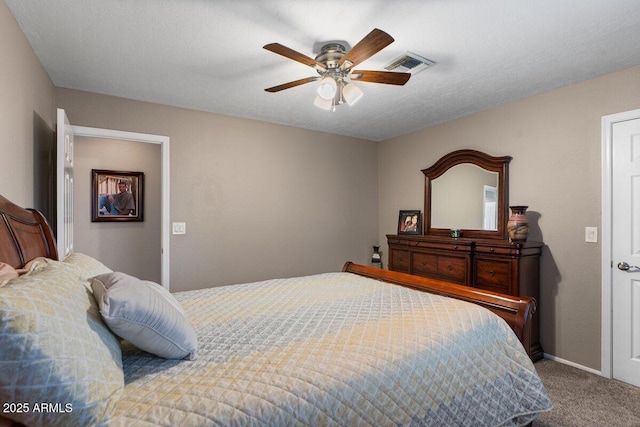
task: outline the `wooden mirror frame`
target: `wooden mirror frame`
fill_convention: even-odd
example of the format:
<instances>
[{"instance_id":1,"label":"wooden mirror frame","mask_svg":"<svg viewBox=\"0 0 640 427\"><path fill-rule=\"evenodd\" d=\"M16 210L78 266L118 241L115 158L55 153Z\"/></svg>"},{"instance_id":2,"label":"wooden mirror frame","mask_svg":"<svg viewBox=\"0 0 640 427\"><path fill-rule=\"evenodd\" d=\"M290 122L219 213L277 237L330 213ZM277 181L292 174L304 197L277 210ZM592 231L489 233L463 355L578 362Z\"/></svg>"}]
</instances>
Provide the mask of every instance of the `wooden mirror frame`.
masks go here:
<instances>
[{"instance_id":1,"label":"wooden mirror frame","mask_svg":"<svg viewBox=\"0 0 640 427\"><path fill-rule=\"evenodd\" d=\"M465 149L452 152L442 157L430 167L422 170L425 177L424 210L424 220L423 231L425 235L450 236L450 228L431 228L431 181L437 178L454 166L461 164L472 164L491 172L496 172L498 176L497 230L462 229L462 238L479 238L508 240L506 225L508 214L508 165L512 158L511 156L494 157L478 151Z\"/></svg>"}]
</instances>

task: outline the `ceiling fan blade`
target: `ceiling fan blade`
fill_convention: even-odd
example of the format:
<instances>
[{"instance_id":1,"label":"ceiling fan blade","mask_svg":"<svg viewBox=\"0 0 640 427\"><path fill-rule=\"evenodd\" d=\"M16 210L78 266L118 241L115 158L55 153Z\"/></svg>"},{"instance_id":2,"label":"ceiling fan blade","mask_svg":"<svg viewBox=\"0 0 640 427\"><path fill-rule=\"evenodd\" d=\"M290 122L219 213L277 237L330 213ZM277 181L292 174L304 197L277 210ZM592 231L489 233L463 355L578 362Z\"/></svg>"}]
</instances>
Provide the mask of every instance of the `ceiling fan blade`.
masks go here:
<instances>
[{"instance_id":1,"label":"ceiling fan blade","mask_svg":"<svg viewBox=\"0 0 640 427\"><path fill-rule=\"evenodd\" d=\"M311 82L316 81L321 77L319 76L315 77L310 77L290 82L269 88L265 89L265 91L273 93L305 84Z\"/></svg>"},{"instance_id":2,"label":"ceiling fan blade","mask_svg":"<svg viewBox=\"0 0 640 427\"><path fill-rule=\"evenodd\" d=\"M345 68L350 68L362 62L392 43L395 40L390 35L383 31L375 28L342 57L338 64L340 67L347 61L351 64Z\"/></svg>"},{"instance_id":3,"label":"ceiling fan blade","mask_svg":"<svg viewBox=\"0 0 640 427\"><path fill-rule=\"evenodd\" d=\"M315 68L326 69L324 65L307 56L296 51L292 49L278 43L271 43L262 47L265 49L308 66Z\"/></svg>"},{"instance_id":4,"label":"ceiling fan blade","mask_svg":"<svg viewBox=\"0 0 640 427\"><path fill-rule=\"evenodd\" d=\"M359 81L397 85L403 85L410 79L411 75L410 73L397 72L379 71L358 70L354 70L349 76L350 79Z\"/></svg>"}]
</instances>

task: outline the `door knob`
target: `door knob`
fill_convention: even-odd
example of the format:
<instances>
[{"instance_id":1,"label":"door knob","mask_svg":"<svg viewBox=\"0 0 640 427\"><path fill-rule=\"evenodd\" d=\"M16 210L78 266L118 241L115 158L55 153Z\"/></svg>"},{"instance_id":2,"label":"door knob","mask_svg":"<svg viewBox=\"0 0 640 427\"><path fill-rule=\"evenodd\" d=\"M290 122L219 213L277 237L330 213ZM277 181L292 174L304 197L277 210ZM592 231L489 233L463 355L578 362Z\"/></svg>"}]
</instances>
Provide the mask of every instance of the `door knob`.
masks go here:
<instances>
[{"instance_id":1,"label":"door knob","mask_svg":"<svg viewBox=\"0 0 640 427\"><path fill-rule=\"evenodd\" d=\"M617 266L618 268L619 269L623 271L627 271L631 269L636 269L640 268L640 267L636 266L632 266L625 262L619 262Z\"/></svg>"}]
</instances>

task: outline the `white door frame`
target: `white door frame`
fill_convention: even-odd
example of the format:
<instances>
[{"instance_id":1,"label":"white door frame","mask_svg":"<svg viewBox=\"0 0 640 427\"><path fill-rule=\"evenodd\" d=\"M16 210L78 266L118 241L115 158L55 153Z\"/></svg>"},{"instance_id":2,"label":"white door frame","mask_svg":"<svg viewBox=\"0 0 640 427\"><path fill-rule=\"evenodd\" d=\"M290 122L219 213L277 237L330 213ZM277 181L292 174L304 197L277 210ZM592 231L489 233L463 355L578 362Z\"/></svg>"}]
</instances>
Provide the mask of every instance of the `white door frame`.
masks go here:
<instances>
[{"instance_id":1,"label":"white door frame","mask_svg":"<svg viewBox=\"0 0 640 427\"><path fill-rule=\"evenodd\" d=\"M97 128L78 126L72 125L73 131L76 137L82 136L87 137L122 140L145 143L157 144L161 144L161 252L161 283L168 291L170 288L170 182L170 169L169 165L170 151L170 138L166 136L139 133Z\"/></svg>"},{"instance_id":2,"label":"white door frame","mask_svg":"<svg viewBox=\"0 0 640 427\"><path fill-rule=\"evenodd\" d=\"M612 251L612 177L613 124L620 122L640 118L640 109L601 117L602 119L602 224L601 243L602 247L601 260L602 306L601 358L601 375L608 378L612 378L612 271L613 266Z\"/></svg>"}]
</instances>

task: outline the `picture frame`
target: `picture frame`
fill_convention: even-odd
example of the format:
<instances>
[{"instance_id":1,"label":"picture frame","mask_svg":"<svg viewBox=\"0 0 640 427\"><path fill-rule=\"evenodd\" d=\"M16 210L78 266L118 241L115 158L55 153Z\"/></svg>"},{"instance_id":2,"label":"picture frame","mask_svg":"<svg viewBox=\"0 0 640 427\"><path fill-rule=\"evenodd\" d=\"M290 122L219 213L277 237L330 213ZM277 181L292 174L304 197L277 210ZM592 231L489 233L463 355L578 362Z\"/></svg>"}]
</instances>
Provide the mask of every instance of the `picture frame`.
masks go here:
<instances>
[{"instance_id":1,"label":"picture frame","mask_svg":"<svg viewBox=\"0 0 640 427\"><path fill-rule=\"evenodd\" d=\"M91 222L140 222L144 220L143 212L144 198L144 172L132 172L98 169L92 169L91 190Z\"/></svg>"},{"instance_id":2,"label":"picture frame","mask_svg":"<svg viewBox=\"0 0 640 427\"><path fill-rule=\"evenodd\" d=\"M399 213L398 225L397 230L397 234L401 234L418 235L422 234L422 215L420 210L400 210Z\"/></svg>"}]
</instances>

